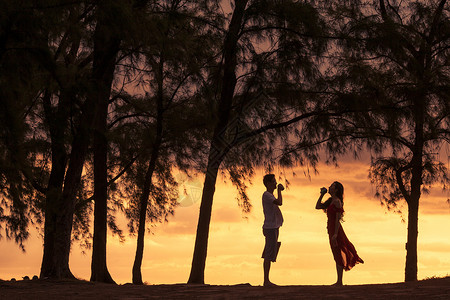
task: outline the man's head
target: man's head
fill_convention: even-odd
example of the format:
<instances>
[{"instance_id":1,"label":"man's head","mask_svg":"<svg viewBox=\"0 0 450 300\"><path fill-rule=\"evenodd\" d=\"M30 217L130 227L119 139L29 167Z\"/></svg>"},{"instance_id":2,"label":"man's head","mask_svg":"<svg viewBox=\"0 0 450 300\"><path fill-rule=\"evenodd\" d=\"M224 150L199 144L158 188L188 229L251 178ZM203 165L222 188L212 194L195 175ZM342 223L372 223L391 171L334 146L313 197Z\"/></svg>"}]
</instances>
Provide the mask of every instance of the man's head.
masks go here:
<instances>
[{"instance_id":1,"label":"man's head","mask_svg":"<svg viewBox=\"0 0 450 300\"><path fill-rule=\"evenodd\" d=\"M268 174L264 176L263 181L263 182L267 189L271 189L274 190L276 188L277 184L277 182L274 174Z\"/></svg>"}]
</instances>

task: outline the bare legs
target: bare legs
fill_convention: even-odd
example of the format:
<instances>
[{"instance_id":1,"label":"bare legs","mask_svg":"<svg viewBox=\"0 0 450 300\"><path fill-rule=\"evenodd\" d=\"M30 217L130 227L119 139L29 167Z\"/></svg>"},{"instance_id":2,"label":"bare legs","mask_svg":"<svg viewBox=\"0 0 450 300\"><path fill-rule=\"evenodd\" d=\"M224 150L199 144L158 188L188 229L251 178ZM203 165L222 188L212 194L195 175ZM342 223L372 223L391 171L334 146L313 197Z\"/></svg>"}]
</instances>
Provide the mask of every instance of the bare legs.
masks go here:
<instances>
[{"instance_id":1,"label":"bare legs","mask_svg":"<svg viewBox=\"0 0 450 300\"><path fill-rule=\"evenodd\" d=\"M269 273L271 265L271 261L267 259L264 259L263 265L264 273L264 286L277 286L274 283L270 282L269 277Z\"/></svg>"},{"instance_id":2,"label":"bare legs","mask_svg":"<svg viewBox=\"0 0 450 300\"><path fill-rule=\"evenodd\" d=\"M342 286L343 284L342 280L343 276L343 266L339 265L336 263L337 278L337 282L334 284L332 285L337 286Z\"/></svg>"}]
</instances>

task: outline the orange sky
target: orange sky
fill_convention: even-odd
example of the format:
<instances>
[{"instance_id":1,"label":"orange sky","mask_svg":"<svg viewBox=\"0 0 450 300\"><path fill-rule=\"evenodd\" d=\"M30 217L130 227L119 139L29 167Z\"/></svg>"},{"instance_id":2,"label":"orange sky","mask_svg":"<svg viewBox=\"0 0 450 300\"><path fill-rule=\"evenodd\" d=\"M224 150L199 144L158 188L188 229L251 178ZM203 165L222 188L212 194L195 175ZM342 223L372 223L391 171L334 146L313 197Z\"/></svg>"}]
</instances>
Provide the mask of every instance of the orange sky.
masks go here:
<instances>
[{"instance_id":1,"label":"orange sky","mask_svg":"<svg viewBox=\"0 0 450 300\"><path fill-rule=\"evenodd\" d=\"M281 207L285 221L280 230L281 247L278 260L271 268L271 280L280 285L329 284L335 282L335 269L326 231L326 215L314 208L321 186L329 186L332 181L339 180L345 185L345 212L343 227L365 263L344 274L344 284L382 283L403 281L405 256L406 225L398 214L387 212L373 196L374 190L368 179L368 163L348 161L340 163L340 168L319 165L320 174L308 179L303 176L302 170L296 170L297 176L293 177L287 172L291 185L284 193L284 203ZM253 206L252 212L243 218L235 199L236 193L234 187L219 180L214 201L205 278L207 284L227 284L248 283L259 286L262 282L262 259L260 258L264 243L261 227L263 220L261 196L265 189L262 183L263 172L259 171L253 180L253 184L248 190ZM147 235L142 268L143 280L150 284L186 283L189 275L198 216L199 201L189 206L179 207L168 223L157 226L152 235ZM419 278L448 275L450 271L450 206L445 200L450 196L437 188L422 197L419 218ZM32 232L32 237L26 245L27 251L24 255L13 242L3 239L0 243L0 279L8 279L39 274L43 243L37 238L36 232ZM122 245L115 236L108 239L108 266L111 274L117 283L131 282L131 272L136 246L136 239L129 237ZM82 254L77 244L72 247L70 267L76 277L88 280L90 276L91 251Z\"/></svg>"}]
</instances>

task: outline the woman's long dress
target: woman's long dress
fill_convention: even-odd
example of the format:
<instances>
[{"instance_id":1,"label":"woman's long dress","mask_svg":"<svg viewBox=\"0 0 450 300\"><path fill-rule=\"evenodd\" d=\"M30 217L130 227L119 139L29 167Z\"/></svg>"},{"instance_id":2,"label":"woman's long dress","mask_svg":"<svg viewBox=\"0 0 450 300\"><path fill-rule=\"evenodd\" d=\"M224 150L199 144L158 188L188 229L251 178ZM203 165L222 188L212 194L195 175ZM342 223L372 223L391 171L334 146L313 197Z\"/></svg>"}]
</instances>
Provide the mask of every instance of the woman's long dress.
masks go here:
<instances>
[{"instance_id":1,"label":"woman's long dress","mask_svg":"<svg viewBox=\"0 0 450 300\"><path fill-rule=\"evenodd\" d=\"M352 268L358 263L364 263L364 261L359 257L355 248L351 242L348 239L344 231L342 226L339 226L337 237L337 246L333 246L331 239L335 232L335 228L336 216L337 212L343 213L345 211L341 208L337 208L334 204L330 204L327 209L327 229L329 237L330 244L335 262L339 265L344 267L344 270L348 271Z\"/></svg>"}]
</instances>

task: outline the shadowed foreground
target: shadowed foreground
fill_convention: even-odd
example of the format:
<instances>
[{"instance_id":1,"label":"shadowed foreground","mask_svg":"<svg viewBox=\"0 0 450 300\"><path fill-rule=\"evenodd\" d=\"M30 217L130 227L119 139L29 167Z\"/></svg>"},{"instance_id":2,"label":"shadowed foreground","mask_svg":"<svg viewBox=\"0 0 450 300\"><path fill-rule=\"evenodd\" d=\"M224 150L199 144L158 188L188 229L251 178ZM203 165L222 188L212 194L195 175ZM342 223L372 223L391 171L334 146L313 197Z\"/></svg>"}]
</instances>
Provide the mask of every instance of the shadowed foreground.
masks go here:
<instances>
[{"instance_id":1,"label":"shadowed foreground","mask_svg":"<svg viewBox=\"0 0 450 300\"><path fill-rule=\"evenodd\" d=\"M268 288L246 284L226 286L173 284L174 285L147 285L139 286L130 284L120 285L115 285L72 280L57 281L49 280L23 281L12 282L6 281L0 281L0 299L127 299L152 299L156 298L175 299L190 298L213 299L240 299L244 298L251 299L259 298L272 299L386 299L450 299L450 277L432 279L411 283L359 285L338 287L326 286L283 286Z\"/></svg>"}]
</instances>

